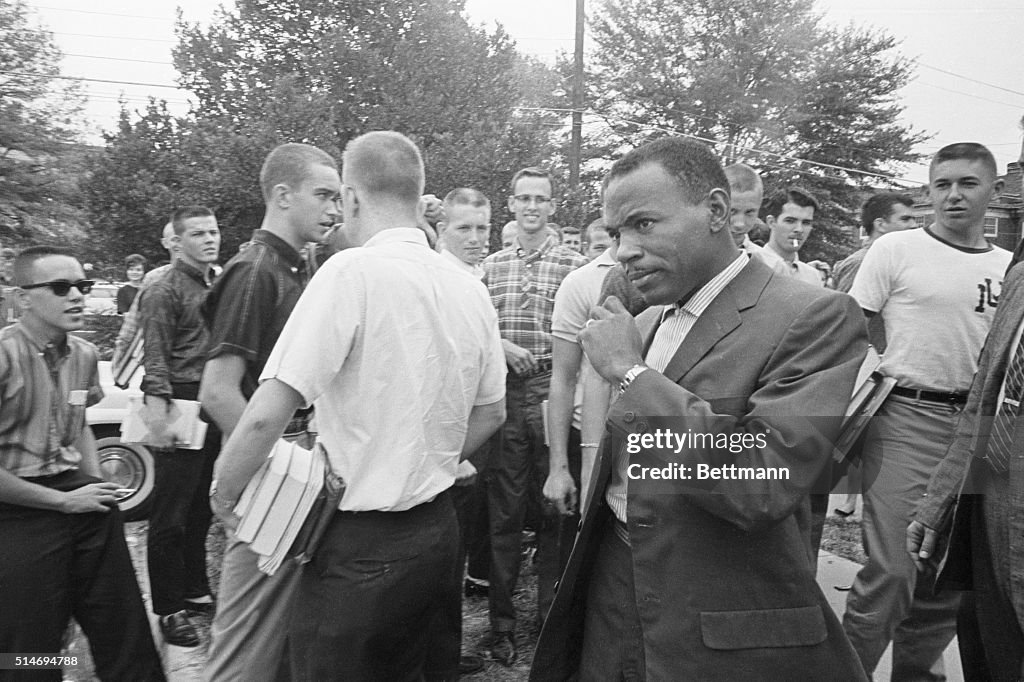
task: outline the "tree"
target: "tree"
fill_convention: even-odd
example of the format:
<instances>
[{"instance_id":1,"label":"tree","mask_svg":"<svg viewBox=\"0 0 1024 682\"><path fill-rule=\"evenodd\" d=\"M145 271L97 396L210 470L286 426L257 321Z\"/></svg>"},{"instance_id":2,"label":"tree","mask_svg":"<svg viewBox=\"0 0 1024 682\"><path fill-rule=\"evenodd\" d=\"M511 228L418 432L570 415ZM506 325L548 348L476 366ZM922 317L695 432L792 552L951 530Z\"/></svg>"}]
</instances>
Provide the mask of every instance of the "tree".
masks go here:
<instances>
[{"instance_id":1,"label":"tree","mask_svg":"<svg viewBox=\"0 0 1024 682\"><path fill-rule=\"evenodd\" d=\"M7 241L17 244L60 236L82 237L79 213L74 205L77 195L74 174L67 171L80 165L81 151L74 148L74 126L82 101L75 87L62 84L57 80L61 55L49 33L31 23L27 8L22 0L0 0L0 230Z\"/></svg>"},{"instance_id":2,"label":"tree","mask_svg":"<svg viewBox=\"0 0 1024 682\"><path fill-rule=\"evenodd\" d=\"M605 142L608 147L632 146L659 135L682 133L705 140L719 152L725 162L744 161L760 169L770 187L793 183L805 185L823 200L825 218L808 243L806 256L833 260L850 247L839 228L853 224L860 193L903 164L918 159L911 149L926 137L897 123L902 110L896 95L912 74L912 63L895 53L896 40L880 31L850 26L841 29L825 26L814 12L812 0L603 0L590 21L595 49L591 68L589 101L606 119L613 133Z\"/></svg>"},{"instance_id":3,"label":"tree","mask_svg":"<svg viewBox=\"0 0 1024 682\"><path fill-rule=\"evenodd\" d=\"M126 112L90 182L90 203L97 221L104 220L111 231L126 235L121 246L133 245L146 254L169 208L190 201L214 207L223 230L228 253L258 225L264 209L258 186L258 172L265 154L278 143L297 140L319 146L338 158L347 141L368 130L393 129L409 135L424 152L428 191L441 195L460 184L478 188L491 198L499 222L510 176L520 167L540 164L551 157L552 116L534 111L555 80L550 70L517 54L514 43L500 28L491 33L467 23L461 0L387 0L370 4L355 0L239 0L236 11L221 10L206 30L178 19L179 44L173 53L181 84L195 93L197 103L190 115L176 120L155 103L135 122ZM142 239L128 236L145 229Z\"/></svg>"}]
</instances>

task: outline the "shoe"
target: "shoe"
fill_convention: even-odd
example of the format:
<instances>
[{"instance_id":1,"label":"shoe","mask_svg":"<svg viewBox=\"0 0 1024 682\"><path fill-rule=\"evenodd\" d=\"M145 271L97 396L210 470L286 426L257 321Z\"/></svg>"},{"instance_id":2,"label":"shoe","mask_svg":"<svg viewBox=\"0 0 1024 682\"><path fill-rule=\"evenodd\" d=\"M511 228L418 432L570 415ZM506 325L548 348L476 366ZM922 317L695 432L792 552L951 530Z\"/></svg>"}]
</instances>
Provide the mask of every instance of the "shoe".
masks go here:
<instances>
[{"instance_id":1,"label":"shoe","mask_svg":"<svg viewBox=\"0 0 1024 682\"><path fill-rule=\"evenodd\" d=\"M171 645L188 648L196 647L201 643L197 630L189 618L186 611L182 610L166 616L160 616L158 620L161 633L165 642Z\"/></svg>"},{"instance_id":2,"label":"shoe","mask_svg":"<svg viewBox=\"0 0 1024 682\"><path fill-rule=\"evenodd\" d=\"M190 617L199 616L213 616L216 610L216 600L214 599L208 602L197 602L186 599L185 602L185 610Z\"/></svg>"},{"instance_id":3,"label":"shoe","mask_svg":"<svg viewBox=\"0 0 1024 682\"><path fill-rule=\"evenodd\" d=\"M459 675L471 675L483 670L485 666L483 661L479 656L465 655L460 656L459 665Z\"/></svg>"},{"instance_id":4,"label":"shoe","mask_svg":"<svg viewBox=\"0 0 1024 682\"><path fill-rule=\"evenodd\" d=\"M482 598L487 598L489 591L489 585L478 582L467 578L464 584L464 593L467 598L473 598L477 597Z\"/></svg>"},{"instance_id":5,"label":"shoe","mask_svg":"<svg viewBox=\"0 0 1024 682\"><path fill-rule=\"evenodd\" d=\"M498 632L492 631L485 638L484 644L491 658L509 668L516 661L517 655L514 632Z\"/></svg>"},{"instance_id":6,"label":"shoe","mask_svg":"<svg viewBox=\"0 0 1024 682\"><path fill-rule=\"evenodd\" d=\"M855 513L855 509L849 511L839 508L834 509L834 514L841 518L848 518Z\"/></svg>"}]
</instances>

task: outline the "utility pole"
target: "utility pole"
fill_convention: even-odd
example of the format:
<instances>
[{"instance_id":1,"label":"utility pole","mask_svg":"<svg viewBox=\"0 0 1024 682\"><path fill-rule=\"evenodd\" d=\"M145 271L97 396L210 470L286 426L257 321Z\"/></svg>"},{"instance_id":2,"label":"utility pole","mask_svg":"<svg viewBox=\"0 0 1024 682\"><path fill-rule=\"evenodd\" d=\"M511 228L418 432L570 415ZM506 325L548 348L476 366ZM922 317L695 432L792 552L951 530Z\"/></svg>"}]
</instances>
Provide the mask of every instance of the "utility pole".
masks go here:
<instances>
[{"instance_id":1,"label":"utility pole","mask_svg":"<svg viewBox=\"0 0 1024 682\"><path fill-rule=\"evenodd\" d=\"M584 8L585 0L576 0L575 53L573 84L573 105L571 137L569 186L574 189L579 185L581 159L582 125L584 100L583 83L584 77L583 60L584 27L585 13Z\"/></svg>"}]
</instances>

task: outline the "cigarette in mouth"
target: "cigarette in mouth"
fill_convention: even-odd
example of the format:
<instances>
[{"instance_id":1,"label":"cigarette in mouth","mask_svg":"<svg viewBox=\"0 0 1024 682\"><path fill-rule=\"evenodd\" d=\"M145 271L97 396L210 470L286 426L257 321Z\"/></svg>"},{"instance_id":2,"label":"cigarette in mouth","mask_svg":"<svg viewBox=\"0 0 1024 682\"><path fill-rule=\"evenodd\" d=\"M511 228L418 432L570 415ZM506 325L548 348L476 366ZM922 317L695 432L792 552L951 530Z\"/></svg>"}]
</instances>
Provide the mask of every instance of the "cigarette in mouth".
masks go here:
<instances>
[{"instance_id":1,"label":"cigarette in mouth","mask_svg":"<svg viewBox=\"0 0 1024 682\"><path fill-rule=\"evenodd\" d=\"M791 238L791 246L797 249L800 245L800 240L797 238Z\"/></svg>"}]
</instances>

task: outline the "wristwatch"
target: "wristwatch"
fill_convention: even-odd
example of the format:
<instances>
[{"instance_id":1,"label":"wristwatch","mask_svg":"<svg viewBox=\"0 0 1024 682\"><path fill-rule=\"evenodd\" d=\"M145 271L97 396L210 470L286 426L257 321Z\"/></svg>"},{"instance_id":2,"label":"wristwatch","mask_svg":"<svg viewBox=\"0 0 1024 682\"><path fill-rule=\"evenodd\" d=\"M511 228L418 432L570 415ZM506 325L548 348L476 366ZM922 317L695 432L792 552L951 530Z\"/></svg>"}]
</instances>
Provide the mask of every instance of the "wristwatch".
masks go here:
<instances>
[{"instance_id":1,"label":"wristwatch","mask_svg":"<svg viewBox=\"0 0 1024 682\"><path fill-rule=\"evenodd\" d=\"M649 369L646 365L640 364L635 364L626 372L619 385L620 393L625 391L629 386L640 374Z\"/></svg>"}]
</instances>

